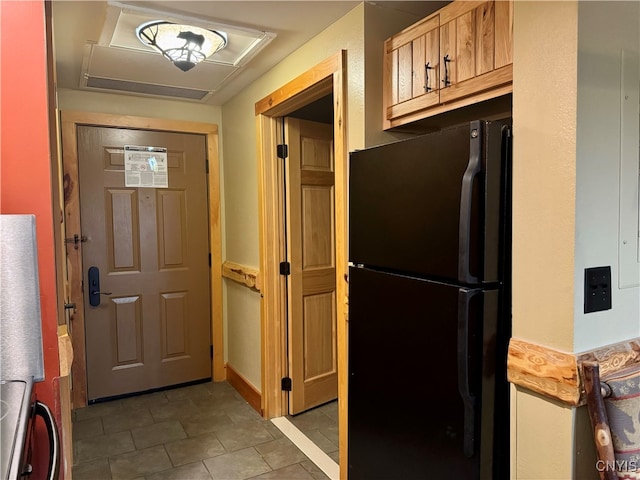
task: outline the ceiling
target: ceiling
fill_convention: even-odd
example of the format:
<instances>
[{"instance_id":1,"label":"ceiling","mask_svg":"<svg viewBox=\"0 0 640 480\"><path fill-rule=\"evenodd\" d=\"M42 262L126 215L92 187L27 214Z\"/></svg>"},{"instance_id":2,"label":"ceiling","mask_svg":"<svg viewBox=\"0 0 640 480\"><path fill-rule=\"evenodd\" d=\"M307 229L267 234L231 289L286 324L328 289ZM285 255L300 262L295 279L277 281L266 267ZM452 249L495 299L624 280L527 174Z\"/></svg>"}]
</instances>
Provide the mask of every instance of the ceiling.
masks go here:
<instances>
[{"instance_id":1,"label":"ceiling","mask_svg":"<svg viewBox=\"0 0 640 480\"><path fill-rule=\"evenodd\" d=\"M100 0L72 1L54 0L52 4L54 40L58 88L81 89L176 99L213 105L222 105L302 45L357 6L361 2L342 0L316 1L241 1L130 1ZM165 20L225 31L229 36L228 46L188 72L182 72L159 54L139 42L135 35L135 26L150 20ZM446 1L391 1L368 2L383 8L398 10L415 16L416 21L441 7ZM249 50L254 43L258 48Z\"/></svg>"}]
</instances>

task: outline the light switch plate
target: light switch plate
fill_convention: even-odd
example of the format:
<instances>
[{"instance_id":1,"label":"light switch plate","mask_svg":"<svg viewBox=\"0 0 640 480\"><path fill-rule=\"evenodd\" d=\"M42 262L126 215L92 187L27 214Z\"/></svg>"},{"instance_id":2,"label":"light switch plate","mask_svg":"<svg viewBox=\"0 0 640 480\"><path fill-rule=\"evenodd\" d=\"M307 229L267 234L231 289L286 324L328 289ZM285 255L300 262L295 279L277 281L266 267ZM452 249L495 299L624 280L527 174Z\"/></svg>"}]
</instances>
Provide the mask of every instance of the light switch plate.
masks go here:
<instances>
[{"instance_id":1,"label":"light switch plate","mask_svg":"<svg viewBox=\"0 0 640 480\"><path fill-rule=\"evenodd\" d=\"M612 309L611 288L611 266L585 268L584 304L584 313L588 313Z\"/></svg>"}]
</instances>

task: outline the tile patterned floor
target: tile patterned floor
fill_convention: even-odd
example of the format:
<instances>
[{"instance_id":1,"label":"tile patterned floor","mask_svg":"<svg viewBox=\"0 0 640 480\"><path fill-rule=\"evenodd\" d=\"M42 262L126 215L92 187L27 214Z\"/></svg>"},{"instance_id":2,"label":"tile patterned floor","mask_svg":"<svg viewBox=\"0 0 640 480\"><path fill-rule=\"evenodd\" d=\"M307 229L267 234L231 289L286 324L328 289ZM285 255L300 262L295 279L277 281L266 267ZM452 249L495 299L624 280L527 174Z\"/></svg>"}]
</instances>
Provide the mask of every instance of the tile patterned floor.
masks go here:
<instances>
[{"instance_id":1,"label":"tile patterned floor","mask_svg":"<svg viewBox=\"0 0 640 480\"><path fill-rule=\"evenodd\" d=\"M273 479L299 480L327 479L326 475L314 464L270 422L261 418L227 382L207 383L96 404L73 411L74 480L141 480L220 480ZM333 403L289 419L337 462L337 407Z\"/></svg>"},{"instance_id":2,"label":"tile patterned floor","mask_svg":"<svg viewBox=\"0 0 640 480\"><path fill-rule=\"evenodd\" d=\"M289 415L287 418L293 424L322 450L337 463L339 463L339 451L338 447L339 443L338 426L338 408L337 401L332 402L294 416Z\"/></svg>"}]
</instances>

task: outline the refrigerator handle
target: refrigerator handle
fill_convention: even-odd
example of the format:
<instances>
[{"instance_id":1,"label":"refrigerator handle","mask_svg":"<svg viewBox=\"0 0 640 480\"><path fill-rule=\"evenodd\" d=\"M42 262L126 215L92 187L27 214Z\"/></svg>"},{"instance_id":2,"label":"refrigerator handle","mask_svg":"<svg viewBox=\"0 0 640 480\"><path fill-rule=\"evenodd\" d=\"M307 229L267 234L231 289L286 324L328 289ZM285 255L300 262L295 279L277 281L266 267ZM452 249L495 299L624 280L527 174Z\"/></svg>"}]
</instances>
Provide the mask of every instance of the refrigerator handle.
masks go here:
<instances>
[{"instance_id":1,"label":"refrigerator handle","mask_svg":"<svg viewBox=\"0 0 640 480\"><path fill-rule=\"evenodd\" d=\"M464 440L463 447L464 455L469 458L473 456L474 450L476 399L470 387L469 362L469 305L472 298L481 291L477 290L460 289L458 295L458 315L457 348L458 388L464 406Z\"/></svg>"},{"instance_id":2,"label":"refrigerator handle","mask_svg":"<svg viewBox=\"0 0 640 480\"><path fill-rule=\"evenodd\" d=\"M475 177L481 172L482 168L481 148L482 130L482 122L478 121L472 121L470 127L470 147L469 162L462 179L461 200L460 204L459 227L458 280L464 283L479 283L479 279L470 272L471 227L472 216L473 189Z\"/></svg>"}]
</instances>

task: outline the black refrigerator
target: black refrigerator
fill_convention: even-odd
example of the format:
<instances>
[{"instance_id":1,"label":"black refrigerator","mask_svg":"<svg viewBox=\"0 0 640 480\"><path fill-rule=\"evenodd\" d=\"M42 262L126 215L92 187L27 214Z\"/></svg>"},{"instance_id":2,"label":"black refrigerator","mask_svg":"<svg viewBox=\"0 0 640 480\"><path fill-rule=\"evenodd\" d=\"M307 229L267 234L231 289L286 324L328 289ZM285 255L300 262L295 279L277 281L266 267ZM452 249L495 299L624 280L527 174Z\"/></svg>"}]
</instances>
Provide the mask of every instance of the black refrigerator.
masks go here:
<instances>
[{"instance_id":1,"label":"black refrigerator","mask_svg":"<svg viewBox=\"0 0 640 480\"><path fill-rule=\"evenodd\" d=\"M506 378L506 356L511 327L511 197L510 190L511 120L475 121L424 135L351 153L349 185L349 314L348 465L349 479L496 479L509 478L509 390Z\"/></svg>"}]
</instances>

